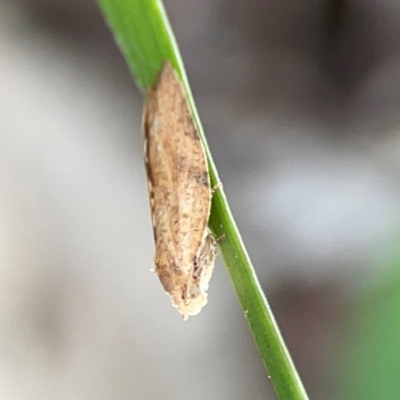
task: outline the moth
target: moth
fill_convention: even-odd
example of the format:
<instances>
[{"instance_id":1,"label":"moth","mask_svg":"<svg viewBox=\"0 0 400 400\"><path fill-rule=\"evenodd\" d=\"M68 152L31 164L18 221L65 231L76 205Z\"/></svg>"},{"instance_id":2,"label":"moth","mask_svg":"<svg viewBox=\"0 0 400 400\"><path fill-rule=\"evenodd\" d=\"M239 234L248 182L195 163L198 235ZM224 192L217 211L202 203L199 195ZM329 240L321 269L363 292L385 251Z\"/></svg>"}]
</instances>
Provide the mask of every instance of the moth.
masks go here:
<instances>
[{"instance_id":1,"label":"moth","mask_svg":"<svg viewBox=\"0 0 400 400\"><path fill-rule=\"evenodd\" d=\"M173 67L167 61L162 68L156 84L147 94L143 114L144 149L155 246L155 270L165 291L169 294L173 303L185 320L190 316L198 314L207 302L207 291L212 274L216 255L216 241L207 226L210 213L212 194L205 151L197 131L183 87Z\"/></svg>"}]
</instances>

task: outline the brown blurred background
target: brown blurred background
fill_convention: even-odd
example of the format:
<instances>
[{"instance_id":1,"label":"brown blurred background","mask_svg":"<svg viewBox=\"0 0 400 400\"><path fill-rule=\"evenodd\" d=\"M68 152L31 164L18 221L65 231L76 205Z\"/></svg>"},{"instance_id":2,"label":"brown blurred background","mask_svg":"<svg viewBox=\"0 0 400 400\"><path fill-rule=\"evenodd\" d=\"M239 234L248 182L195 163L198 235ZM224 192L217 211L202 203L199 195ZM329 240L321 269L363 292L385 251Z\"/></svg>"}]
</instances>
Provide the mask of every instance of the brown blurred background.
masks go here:
<instances>
[{"instance_id":1,"label":"brown blurred background","mask_svg":"<svg viewBox=\"0 0 400 400\"><path fill-rule=\"evenodd\" d=\"M98 399L238 400L275 398L222 263L218 263L209 293L209 304L200 315L183 324L151 271L154 252L140 138L141 98L95 3L88 0L0 0L0 399ZM383 286L392 272L388 262L395 250L399 218L400 124L400 6L397 0L250 0L164 0L178 40L209 142L235 217L308 392L313 400L354 399L337 393L343 382L339 373L346 364L346 343L355 340L353 312L365 292ZM375 398L398 399L389 395Z\"/></svg>"}]
</instances>

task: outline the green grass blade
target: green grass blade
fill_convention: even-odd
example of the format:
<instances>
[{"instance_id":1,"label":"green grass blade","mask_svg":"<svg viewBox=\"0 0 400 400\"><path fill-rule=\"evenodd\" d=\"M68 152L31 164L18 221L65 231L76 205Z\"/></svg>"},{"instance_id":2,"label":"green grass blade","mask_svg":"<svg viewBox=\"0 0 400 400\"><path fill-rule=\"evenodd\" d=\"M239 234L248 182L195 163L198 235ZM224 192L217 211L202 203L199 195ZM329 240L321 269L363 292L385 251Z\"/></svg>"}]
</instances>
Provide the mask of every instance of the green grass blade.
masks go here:
<instances>
[{"instance_id":1,"label":"green grass blade","mask_svg":"<svg viewBox=\"0 0 400 400\"><path fill-rule=\"evenodd\" d=\"M308 400L307 395L288 352L262 290L231 213L223 190L217 190L213 198L211 215L209 223L211 229L218 236L225 235L225 239L220 242L219 249L253 335L278 397L281 400ZM168 59L179 74L186 89L196 123L206 149L209 164L210 176L213 186L220 181L208 147L190 89L177 45L161 1L153 0L97 0L130 68L139 88L143 93L154 84L163 62Z\"/></svg>"}]
</instances>

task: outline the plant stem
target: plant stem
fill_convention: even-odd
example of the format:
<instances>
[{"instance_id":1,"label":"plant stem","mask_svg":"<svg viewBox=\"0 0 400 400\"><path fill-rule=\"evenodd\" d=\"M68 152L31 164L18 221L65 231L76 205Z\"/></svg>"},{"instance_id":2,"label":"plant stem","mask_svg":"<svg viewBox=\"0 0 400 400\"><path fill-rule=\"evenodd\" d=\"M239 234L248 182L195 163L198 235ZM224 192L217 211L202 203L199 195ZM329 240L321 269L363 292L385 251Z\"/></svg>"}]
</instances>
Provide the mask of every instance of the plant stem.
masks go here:
<instances>
[{"instance_id":1,"label":"plant stem","mask_svg":"<svg viewBox=\"0 0 400 400\"><path fill-rule=\"evenodd\" d=\"M308 400L307 395L282 338L272 313L257 279L256 275L233 218L223 190L216 191L213 197L211 214L209 224L211 229L217 237L225 235L225 239L220 242L219 249L253 335L278 397L281 400ZM169 60L177 71L187 92L189 102L192 108L193 116L207 153L211 183L215 185L220 182L201 124L194 102L177 45L161 1L153 0L97 0L129 66L139 88L143 94L154 84L164 61Z\"/></svg>"}]
</instances>

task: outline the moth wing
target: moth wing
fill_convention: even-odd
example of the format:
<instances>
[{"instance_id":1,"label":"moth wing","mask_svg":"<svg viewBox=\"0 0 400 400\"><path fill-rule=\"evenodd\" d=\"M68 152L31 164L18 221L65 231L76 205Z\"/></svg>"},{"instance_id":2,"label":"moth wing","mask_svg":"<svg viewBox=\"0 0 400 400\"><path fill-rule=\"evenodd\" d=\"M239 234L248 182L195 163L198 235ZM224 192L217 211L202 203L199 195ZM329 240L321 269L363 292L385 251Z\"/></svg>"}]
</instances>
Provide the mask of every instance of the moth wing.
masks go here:
<instances>
[{"instance_id":1,"label":"moth wing","mask_svg":"<svg viewBox=\"0 0 400 400\"><path fill-rule=\"evenodd\" d=\"M144 112L145 153L149 185L149 192L156 245L155 263L175 267L177 271L188 272L202 243L203 235L207 227L211 203L211 193L207 165L204 148L197 133L182 86L174 70L169 64L165 64L155 88L149 92Z\"/></svg>"}]
</instances>

